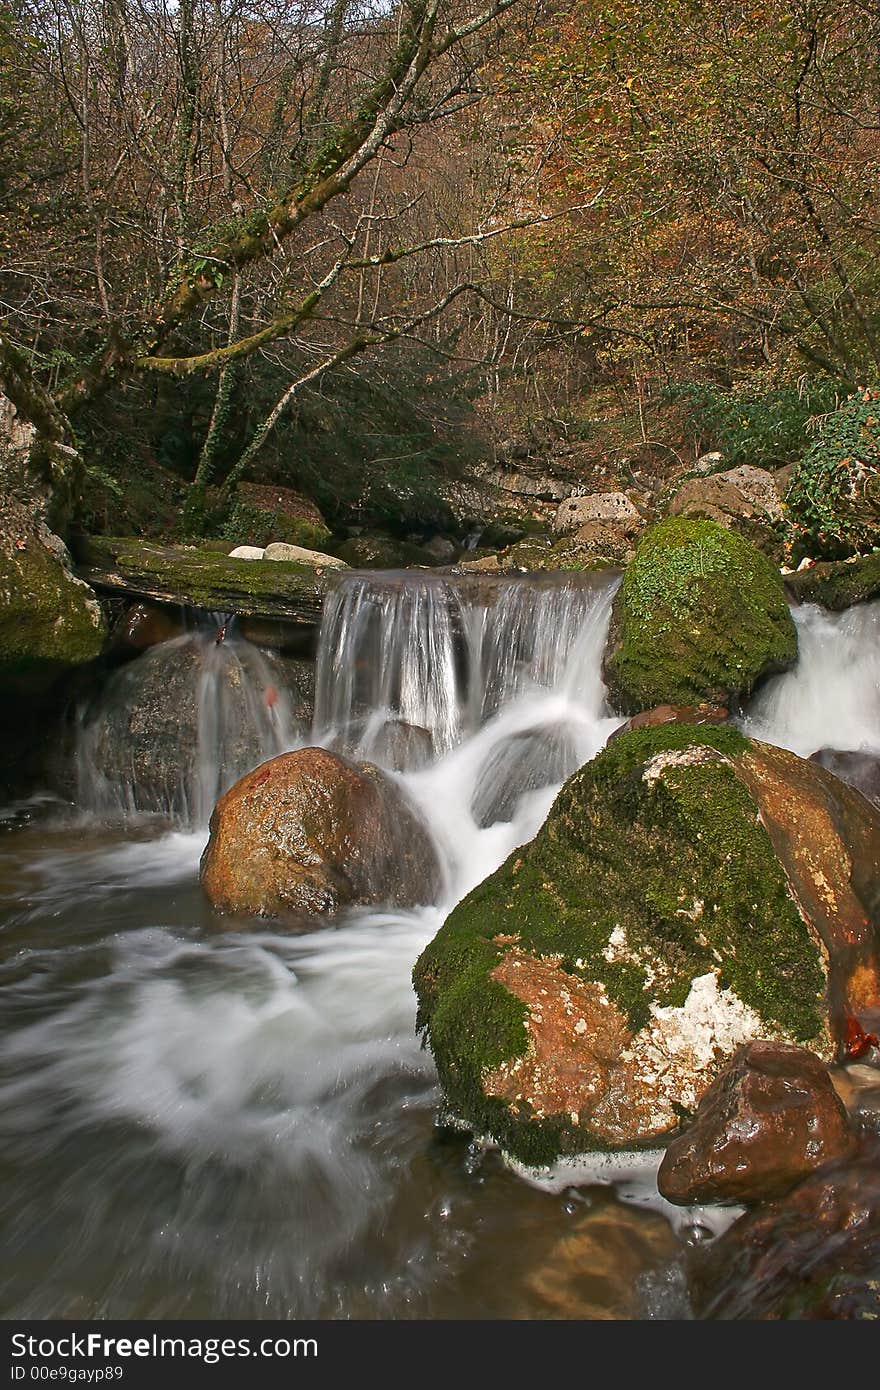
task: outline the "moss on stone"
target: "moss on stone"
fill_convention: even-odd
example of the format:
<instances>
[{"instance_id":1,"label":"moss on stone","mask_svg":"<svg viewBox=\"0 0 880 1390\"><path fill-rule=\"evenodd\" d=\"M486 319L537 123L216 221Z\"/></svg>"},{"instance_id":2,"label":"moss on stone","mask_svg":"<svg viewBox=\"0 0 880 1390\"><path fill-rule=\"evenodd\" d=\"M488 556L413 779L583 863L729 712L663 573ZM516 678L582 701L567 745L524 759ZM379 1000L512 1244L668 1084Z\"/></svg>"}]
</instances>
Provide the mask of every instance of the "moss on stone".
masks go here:
<instances>
[{"instance_id":1,"label":"moss on stone","mask_svg":"<svg viewBox=\"0 0 880 1390\"><path fill-rule=\"evenodd\" d=\"M636 1032L649 1021L651 1005L682 1007L694 978L720 967L722 980L773 1029L807 1044L823 1035L825 975L817 948L789 892L787 880L751 797L737 775L737 759L749 745L735 728L672 724L625 733L565 783L540 834L458 905L416 963L414 978L419 1001L418 1026L426 1032L450 1107L481 1134L489 1134L524 1162L549 1162L559 1155L601 1146L582 1119L576 1127L566 1117L524 1118L482 1090L486 1072L526 1052L526 1006L488 977L513 942L528 954L554 958L576 978L601 983ZM658 753L692 748L713 749L706 759L672 761L656 779L644 778L645 765ZM615 931L625 933L626 952L609 960L609 940Z\"/></svg>"},{"instance_id":2,"label":"moss on stone","mask_svg":"<svg viewBox=\"0 0 880 1390\"><path fill-rule=\"evenodd\" d=\"M855 604L880 597L880 550L857 560L832 563L818 563L803 571L787 576L787 584L796 597L803 601L819 603L831 611L841 611Z\"/></svg>"},{"instance_id":3,"label":"moss on stone","mask_svg":"<svg viewBox=\"0 0 880 1390\"><path fill-rule=\"evenodd\" d=\"M103 617L92 592L69 575L57 557L32 534L25 537L23 549L15 548L11 536L0 549L0 683L6 690L37 693L51 685L64 671L95 659L100 654L106 633Z\"/></svg>"},{"instance_id":4,"label":"moss on stone","mask_svg":"<svg viewBox=\"0 0 880 1390\"><path fill-rule=\"evenodd\" d=\"M319 550L327 545L331 537L329 527L307 516L292 516L281 510L268 509L246 501L237 501L232 507L222 530L223 537L233 546L248 544L263 547L273 542L280 542L297 545L307 549Z\"/></svg>"},{"instance_id":5,"label":"moss on stone","mask_svg":"<svg viewBox=\"0 0 880 1390\"><path fill-rule=\"evenodd\" d=\"M612 703L629 714L661 704L727 703L733 698L749 694L763 676L789 668L797 658L797 636L779 574L771 562L744 538L710 521L670 518L651 529L641 540L615 600L604 670Z\"/></svg>"},{"instance_id":6,"label":"moss on stone","mask_svg":"<svg viewBox=\"0 0 880 1390\"><path fill-rule=\"evenodd\" d=\"M89 540L81 551L83 577L97 587L210 610L312 623L320 621L323 599L333 579L327 573L308 565L287 561L260 562L232 558L209 548L163 547L132 538L99 538Z\"/></svg>"}]
</instances>

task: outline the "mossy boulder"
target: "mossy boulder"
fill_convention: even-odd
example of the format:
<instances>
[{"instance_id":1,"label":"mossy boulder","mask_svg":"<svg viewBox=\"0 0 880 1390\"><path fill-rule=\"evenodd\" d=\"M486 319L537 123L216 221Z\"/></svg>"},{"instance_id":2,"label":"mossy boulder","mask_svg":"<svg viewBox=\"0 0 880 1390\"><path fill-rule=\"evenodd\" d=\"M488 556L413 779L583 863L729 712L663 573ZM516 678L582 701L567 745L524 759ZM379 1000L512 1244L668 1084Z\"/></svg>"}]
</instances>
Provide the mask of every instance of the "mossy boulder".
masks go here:
<instances>
[{"instance_id":1,"label":"mossy boulder","mask_svg":"<svg viewBox=\"0 0 880 1390\"><path fill-rule=\"evenodd\" d=\"M820 562L786 577L787 587L796 598L802 601L818 603L832 611L841 611L855 604L880 597L880 549L864 557L838 562Z\"/></svg>"},{"instance_id":2,"label":"mossy boulder","mask_svg":"<svg viewBox=\"0 0 880 1390\"><path fill-rule=\"evenodd\" d=\"M880 875L880 820L861 797L828 773L786 751L748 741L734 728L669 724L624 734L565 783L541 832L456 907L414 967L419 1026L431 1047L451 1114L525 1163L540 1165L581 1152L658 1146L695 1110L704 1092L739 1046L756 1037L810 1047L826 1060L833 1056L848 1014L864 1015L880 1004L877 882Z\"/></svg>"},{"instance_id":3,"label":"mossy boulder","mask_svg":"<svg viewBox=\"0 0 880 1390\"><path fill-rule=\"evenodd\" d=\"M751 692L763 677L792 667L797 657L797 636L779 573L771 562L743 537L708 520L670 518L653 527L641 540L615 599L604 666L611 703L630 715L663 703L686 705L708 702L724 705Z\"/></svg>"},{"instance_id":4,"label":"mossy boulder","mask_svg":"<svg viewBox=\"0 0 880 1390\"><path fill-rule=\"evenodd\" d=\"M49 689L65 672L88 663L101 654L107 627L93 591L70 573L65 549L41 522L35 524L27 509L6 498L2 505L3 529L0 538L0 692L15 695L39 695Z\"/></svg>"}]
</instances>

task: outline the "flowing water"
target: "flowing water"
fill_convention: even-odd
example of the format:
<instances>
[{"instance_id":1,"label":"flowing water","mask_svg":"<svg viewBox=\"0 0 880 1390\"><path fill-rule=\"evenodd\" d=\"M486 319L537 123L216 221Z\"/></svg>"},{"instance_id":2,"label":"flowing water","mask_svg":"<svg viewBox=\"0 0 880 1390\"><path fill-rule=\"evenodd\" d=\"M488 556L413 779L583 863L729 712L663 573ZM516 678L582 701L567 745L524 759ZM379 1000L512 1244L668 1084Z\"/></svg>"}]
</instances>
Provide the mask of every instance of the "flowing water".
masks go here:
<instances>
[{"instance_id":1,"label":"flowing water","mask_svg":"<svg viewBox=\"0 0 880 1390\"><path fill-rule=\"evenodd\" d=\"M75 809L41 797L0 814L0 977L4 995L0 1089L0 1221L6 1258L0 1271L0 1313L8 1317L683 1317L688 1313L680 1261L685 1242L706 1235L713 1213L679 1213L675 1229L652 1198L652 1172L621 1165L535 1187L435 1120L439 1097L432 1062L414 1035L413 961L456 901L539 828L564 777L599 749L618 721L605 708L600 666L614 585L561 580L491 582L351 575L329 602L321 635L315 729L297 728L279 695L280 668L230 633L220 644L208 629L153 650L119 672L84 718L78 757L81 790ZM233 933L207 909L196 879L212 798L249 763L310 739L385 762L399 774L426 817L446 867L442 901L409 912L361 911L294 937L263 921ZM812 729L850 749L878 743L876 606L837 619L802 611L802 667L767 688L750 717L762 736L806 748ZM156 720L169 750L142 775ZM847 706L833 681L845 668L861 694Z\"/></svg>"}]
</instances>

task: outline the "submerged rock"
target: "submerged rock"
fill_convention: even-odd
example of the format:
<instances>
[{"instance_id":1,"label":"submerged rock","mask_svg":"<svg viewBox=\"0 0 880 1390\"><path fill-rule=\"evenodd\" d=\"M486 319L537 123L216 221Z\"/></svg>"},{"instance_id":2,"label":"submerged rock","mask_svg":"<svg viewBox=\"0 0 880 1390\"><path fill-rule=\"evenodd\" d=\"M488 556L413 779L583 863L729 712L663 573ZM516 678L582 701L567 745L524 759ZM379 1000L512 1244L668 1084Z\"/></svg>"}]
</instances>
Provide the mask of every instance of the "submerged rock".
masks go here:
<instances>
[{"instance_id":1,"label":"submerged rock","mask_svg":"<svg viewBox=\"0 0 880 1390\"><path fill-rule=\"evenodd\" d=\"M435 752L433 735L429 729L398 718L357 719L347 726L332 742L334 750L355 758L362 758L398 772L413 771L426 766L432 761Z\"/></svg>"},{"instance_id":2,"label":"submerged rock","mask_svg":"<svg viewBox=\"0 0 880 1390\"><path fill-rule=\"evenodd\" d=\"M880 807L880 754L866 751L852 751L824 748L812 754L811 759L859 791L876 806Z\"/></svg>"},{"instance_id":3,"label":"submerged rock","mask_svg":"<svg viewBox=\"0 0 880 1390\"><path fill-rule=\"evenodd\" d=\"M693 1300L699 1317L723 1319L880 1319L880 1147L876 1143L857 1158L824 1168L806 1179L785 1196L740 1218L725 1234L699 1255L691 1282Z\"/></svg>"},{"instance_id":4,"label":"submerged rock","mask_svg":"<svg viewBox=\"0 0 880 1390\"><path fill-rule=\"evenodd\" d=\"M777 1042L756 1041L742 1048L704 1095L692 1124L668 1146L658 1174L658 1190L669 1201L686 1205L709 1203L747 1203L778 1197L823 1164L847 1157L857 1144L844 1107L821 1060L806 1050Z\"/></svg>"},{"instance_id":5,"label":"submerged rock","mask_svg":"<svg viewBox=\"0 0 880 1390\"><path fill-rule=\"evenodd\" d=\"M544 1164L565 1154L655 1145L671 1135L741 1045L759 1037L802 1044L831 1060L847 1017L880 1005L876 886L880 865L880 820L864 800L824 771L786 751L747 741L736 729L668 724L624 735L566 782L539 834L458 905L415 965L419 1025L431 1046L450 1110L481 1135L491 1136L522 1162Z\"/></svg>"},{"instance_id":6,"label":"submerged rock","mask_svg":"<svg viewBox=\"0 0 880 1390\"><path fill-rule=\"evenodd\" d=\"M282 917L333 913L344 906L386 903L402 907L433 901L439 889L441 869L428 832L398 784L372 764L352 762L322 748L312 747L280 755L246 775L220 799L211 818L209 842L202 859L201 881L212 904L219 912Z\"/></svg>"},{"instance_id":7,"label":"submerged rock","mask_svg":"<svg viewBox=\"0 0 880 1390\"><path fill-rule=\"evenodd\" d=\"M520 797L540 788L560 783L577 767L579 760L575 738L563 727L556 723L527 730L512 735L492 750L480 771L470 809L477 825L485 828L497 822L513 820Z\"/></svg>"},{"instance_id":8,"label":"submerged rock","mask_svg":"<svg viewBox=\"0 0 880 1390\"><path fill-rule=\"evenodd\" d=\"M611 704L629 714L663 704L691 705L707 701L721 706L750 693L764 676L790 668L797 658L797 635L779 574L769 560L742 537L710 521L675 518L660 523L642 538L615 599L604 666Z\"/></svg>"},{"instance_id":9,"label":"submerged rock","mask_svg":"<svg viewBox=\"0 0 880 1390\"><path fill-rule=\"evenodd\" d=\"M184 630L180 611L144 602L135 602L128 606L113 630L113 645L125 651L138 653L182 635Z\"/></svg>"}]
</instances>

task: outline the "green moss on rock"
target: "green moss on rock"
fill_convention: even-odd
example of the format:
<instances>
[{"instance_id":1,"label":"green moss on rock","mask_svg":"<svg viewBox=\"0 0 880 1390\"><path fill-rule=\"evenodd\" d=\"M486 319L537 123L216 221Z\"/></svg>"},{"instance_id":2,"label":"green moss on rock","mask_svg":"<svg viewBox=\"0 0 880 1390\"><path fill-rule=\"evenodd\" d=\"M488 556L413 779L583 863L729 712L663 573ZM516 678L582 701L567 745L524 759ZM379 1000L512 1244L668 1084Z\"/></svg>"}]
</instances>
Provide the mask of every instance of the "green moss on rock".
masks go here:
<instances>
[{"instance_id":1,"label":"green moss on rock","mask_svg":"<svg viewBox=\"0 0 880 1390\"><path fill-rule=\"evenodd\" d=\"M818 563L805 570L789 575L786 582L796 597L802 601L818 603L833 611L841 611L855 604L880 597L880 550L859 559L834 563Z\"/></svg>"},{"instance_id":2,"label":"green moss on rock","mask_svg":"<svg viewBox=\"0 0 880 1390\"><path fill-rule=\"evenodd\" d=\"M641 540L615 600L605 662L605 675L613 705L630 714L662 704L728 703L733 698L749 694L763 676L789 668L797 657L797 636L779 574L772 563L744 538L710 521L670 518L651 529Z\"/></svg>"},{"instance_id":3,"label":"green moss on rock","mask_svg":"<svg viewBox=\"0 0 880 1390\"><path fill-rule=\"evenodd\" d=\"M234 559L211 548L158 546L134 538L92 538L81 548L81 576L98 588L216 611L312 624L319 622L324 598L333 579L322 568L286 561L263 562Z\"/></svg>"},{"instance_id":4,"label":"green moss on rock","mask_svg":"<svg viewBox=\"0 0 880 1390\"><path fill-rule=\"evenodd\" d=\"M38 693L48 688L64 671L91 661L100 654L106 633L103 616L91 590L70 576L57 557L32 532L23 538L23 548L19 550L11 536L0 547L0 686L9 692Z\"/></svg>"},{"instance_id":5,"label":"green moss on rock","mask_svg":"<svg viewBox=\"0 0 880 1390\"><path fill-rule=\"evenodd\" d=\"M554 961L575 980L600 983L635 1035L648 1024L653 1007L683 1007L694 980L718 969L721 988L728 988L763 1021L769 1032L810 1045L825 1036L824 995L826 980L820 950L791 897L786 876L756 811L755 801L737 775L737 760L750 745L734 728L672 724L625 733L564 785L541 832L456 907L415 965L414 979L419 1001L418 1023L430 1044L450 1108L481 1134L490 1134L524 1163L548 1163L561 1154L613 1147L591 1132L588 1116L548 1115L538 1118L485 1093L485 1077L502 1063L524 1056L529 1042L526 1004L489 976L512 946L529 956ZM662 753L671 755L655 777L648 765ZM613 940L626 941L626 951L609 950Z\"/></svg>"}]
</instances>

